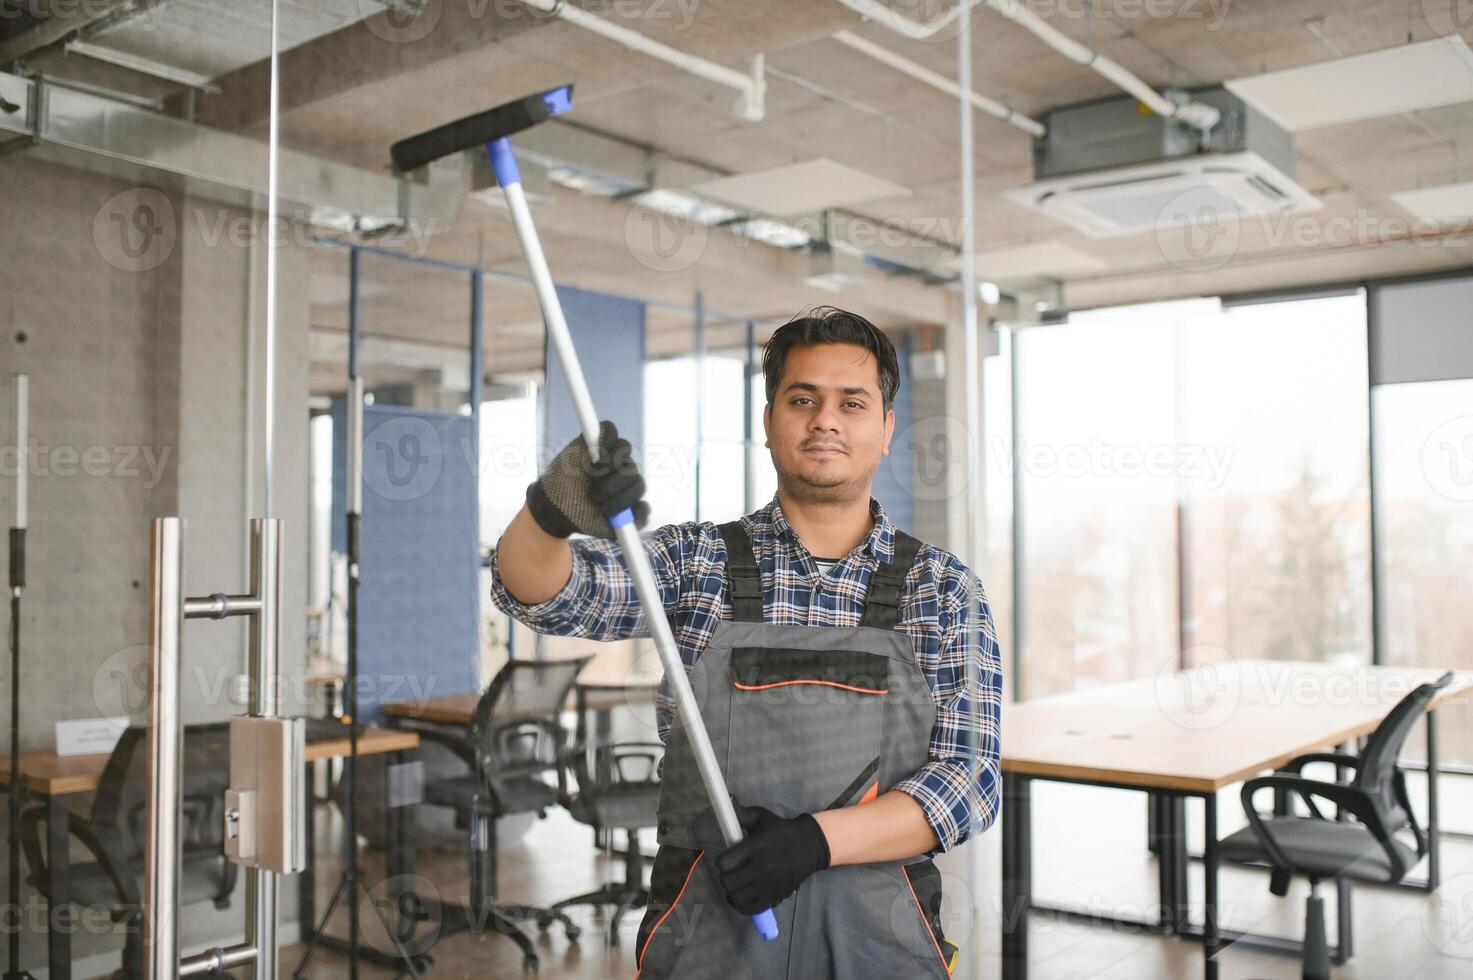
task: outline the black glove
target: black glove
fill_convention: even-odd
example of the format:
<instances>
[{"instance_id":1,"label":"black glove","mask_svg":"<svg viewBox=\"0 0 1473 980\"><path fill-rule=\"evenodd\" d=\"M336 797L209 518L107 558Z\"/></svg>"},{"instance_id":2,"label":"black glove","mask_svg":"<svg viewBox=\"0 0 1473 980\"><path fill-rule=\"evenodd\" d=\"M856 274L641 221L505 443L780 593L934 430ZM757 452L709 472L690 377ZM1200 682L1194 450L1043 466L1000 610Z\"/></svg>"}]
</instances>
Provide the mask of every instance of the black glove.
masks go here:
<instances>
[{"instance_id":1,"label":"black glove","mask_svg":"<svg viewBox=\"0 0 1473 980\"><path fill-rule=\"evenodd\" d=\"M604 419L600 429L600 454L598 463L591 462L585 440L581 434L559 452L539 478L527 487L526 502L532 517L545 532L556 537L567 537L575 532L612 540L617 536L608 519L626 509L633 508L636 527L643 527L649 518L650 508L642 499L647 486L634 461L630 442L619 437L614 423Z\"/></svg>"},{"instance_id":2,"label":"black glove","mask_svg":"<svg viewBox=\"0 0 1473 980\"><path fill-rule=\"evenodd\" d=\"M727 902L740 913L752 915L773 907L795 892L808 876L829 866L830 853L827 841L816 819L808 813L786 819L762 807L747 807L737 803L736 808L738 819L746 835L741 842L723 851L715 860Z\"/></svg>"}]
</instances>

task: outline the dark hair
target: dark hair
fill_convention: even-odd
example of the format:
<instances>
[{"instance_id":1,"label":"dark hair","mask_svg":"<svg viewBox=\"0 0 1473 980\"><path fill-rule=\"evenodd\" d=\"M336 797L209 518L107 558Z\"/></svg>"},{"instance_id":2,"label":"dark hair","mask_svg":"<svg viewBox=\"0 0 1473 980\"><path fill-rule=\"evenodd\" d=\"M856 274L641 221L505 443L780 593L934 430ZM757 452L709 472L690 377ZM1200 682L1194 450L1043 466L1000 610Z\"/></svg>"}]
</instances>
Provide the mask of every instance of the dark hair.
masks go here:
<instances>
[{"instance_id":1,"label":"dark hair","mask_svg":"<svg viewBox=\"0 0 1473 980\"><path fill-rule=\"evenodd\" d=\"M857 314L833 307L818 307L779 327L764 346L763 363L767 403L773 404L790 349L797 345L843 343L861 346L870 351L877 361L883 412L890 410L899 387L900 377L898 360L893 344L886 334L867 319Z\"/></svg>"}]
</instances>

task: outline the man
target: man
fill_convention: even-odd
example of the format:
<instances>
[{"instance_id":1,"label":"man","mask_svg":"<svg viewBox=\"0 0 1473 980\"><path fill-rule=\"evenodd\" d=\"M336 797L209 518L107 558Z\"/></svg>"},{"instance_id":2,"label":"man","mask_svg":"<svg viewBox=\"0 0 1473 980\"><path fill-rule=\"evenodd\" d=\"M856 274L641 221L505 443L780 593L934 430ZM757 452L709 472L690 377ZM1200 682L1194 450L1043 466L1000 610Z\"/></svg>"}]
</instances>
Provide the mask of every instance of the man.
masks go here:
<instances>
[{"instance_id":1,"label":"man","mask_svg":"<svg viewBox=\"0 0 1473 980\"><path fill-rule=\"evenodd\" d=\"M652 895L634 949L639 976L652 978L949 976L957 949L941 934L940 875L928 858L991 826L999 807L1000 658L988 607L979 582L974 617L969 616L968 571L953 555L897 530L871 495L872 480L893 436L899 369L894 347L882 331L857 314L825 308L780 327L764 348L766 439L779 480L774 501L736 522L670 524L643 536L677 644L747 837L725 849L668 692L660 698L661 737L666 741ZM607 518L631 507L641 528L650 514L630 445L605 421L600 464L590 464L582 437L569 444L528 489L527 501L498 544L492 565L494 600L503 611L541 632L609 641L650 633ZM773 907L782 932L772 944L760 939L748 916Z\"/></svg>"}]
</instances>

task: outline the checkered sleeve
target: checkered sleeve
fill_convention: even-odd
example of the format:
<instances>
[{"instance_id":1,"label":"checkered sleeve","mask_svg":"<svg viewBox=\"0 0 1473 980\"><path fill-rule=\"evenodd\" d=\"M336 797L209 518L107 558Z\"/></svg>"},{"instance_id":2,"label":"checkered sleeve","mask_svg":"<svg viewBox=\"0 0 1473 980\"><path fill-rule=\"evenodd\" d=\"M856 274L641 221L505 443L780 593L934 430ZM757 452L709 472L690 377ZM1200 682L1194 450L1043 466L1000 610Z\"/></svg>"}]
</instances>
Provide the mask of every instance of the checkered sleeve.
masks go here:
<instances>
[{"instance_id":1,"label":"checkered sleeve","mask_svg":"<svg viewBox=\"0 0 1473 980\"><path fill-rule=\"evenodd\" d=\"M976 581L976 620L968 618L967 570L959 565L949 570L943 584L936 642L920 653L918 661L926 677L937 708L937 719L930 736L929 761L894 787L918 801L940 845L933 853L949 850L990 827L1000 810L1000 716L1002 693L1002 673L999 646L982 582ZM968 665L973 669L969 684Z\"/></svg>"},{"instance_id":2,"label":"checkered sleeve","mask_svg":"<svg viewBox=\"0 0 1473 980\"><path fill-rule=\"evenodd\" d=\"M570 540L572 567L567 581L555 595L539 603L525 604L509 594L502 580L499 549L491 555L492 601L505 613L538 633L610 641L649 635L649 629L640 600L617 540L578 537ZM666 525L641 536L666 613L671 613L679 597L690 537L687 525Z\"/></svg>"}]
</instances>

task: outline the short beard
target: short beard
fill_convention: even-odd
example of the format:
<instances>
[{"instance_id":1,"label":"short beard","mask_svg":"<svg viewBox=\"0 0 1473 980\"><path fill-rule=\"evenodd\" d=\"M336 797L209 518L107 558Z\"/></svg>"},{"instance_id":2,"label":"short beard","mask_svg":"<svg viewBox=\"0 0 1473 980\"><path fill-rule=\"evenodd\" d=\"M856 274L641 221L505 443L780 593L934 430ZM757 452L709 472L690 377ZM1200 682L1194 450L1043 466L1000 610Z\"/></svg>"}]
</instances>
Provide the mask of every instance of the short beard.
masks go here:
<instances>
[{"instance_id":1,"label":"short beard","mask_svg":"<svg viewBox=\"0 0 1473 980\"><path fill-rule=\"evenodd\" d=\"M773 459L778 478L778 485L790 499L803 503L822 504L837 504L850 503L857 499L866 496L874 475L874 470L865 478L854 480L843 480L826 484L817 484L796 473L784 470Z\"/></svg>"}]
</instances>

